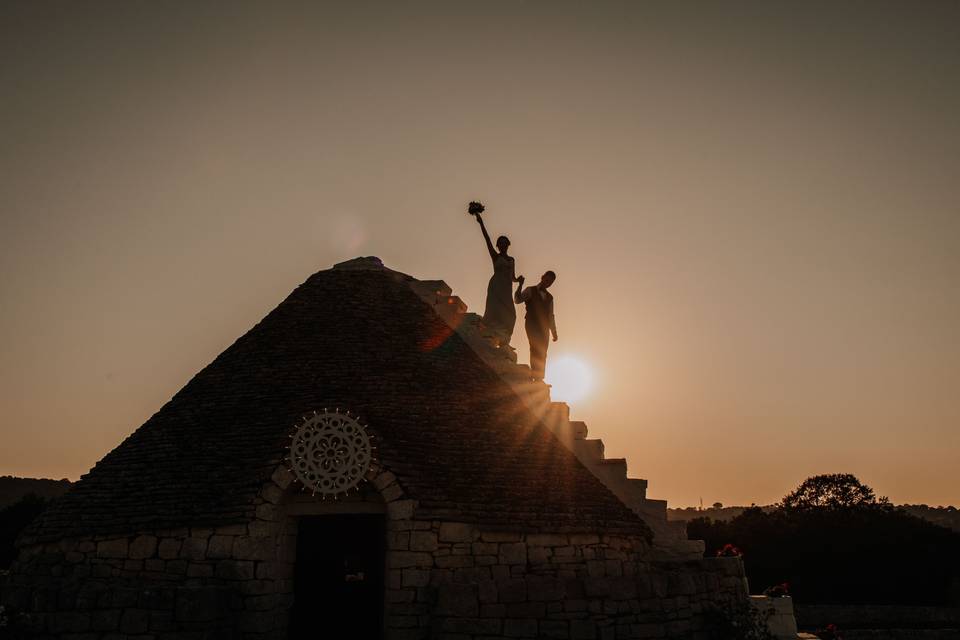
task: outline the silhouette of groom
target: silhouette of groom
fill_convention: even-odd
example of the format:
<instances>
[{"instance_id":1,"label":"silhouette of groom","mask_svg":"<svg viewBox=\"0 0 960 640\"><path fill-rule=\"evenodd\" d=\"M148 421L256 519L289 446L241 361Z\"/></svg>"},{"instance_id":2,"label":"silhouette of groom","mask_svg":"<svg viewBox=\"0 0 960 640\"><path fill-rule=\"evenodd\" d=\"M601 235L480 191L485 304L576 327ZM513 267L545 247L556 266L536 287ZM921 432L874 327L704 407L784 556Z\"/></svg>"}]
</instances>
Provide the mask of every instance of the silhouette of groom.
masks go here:
<instances>
[{"instance_id":1,"label":"silhouette of groom","mask_svg":"<svg viewBox=\"0 0 960 640\"><path fill-rule=\"evenodd\" d=\"M539 283L531 287L523 288L524 280L523 276L518 277L518 286L514 296L514 300L516 304L526 303L525 327L530 348L530 365L533 378L537 380L542 380L544 376L547 351L549 344L549 337L551 333L554 342L558 339L554 314L553 296L547 291L556 279L556 274L552 271L548 271L543 274Z\"/></svg>"}]
</instances>

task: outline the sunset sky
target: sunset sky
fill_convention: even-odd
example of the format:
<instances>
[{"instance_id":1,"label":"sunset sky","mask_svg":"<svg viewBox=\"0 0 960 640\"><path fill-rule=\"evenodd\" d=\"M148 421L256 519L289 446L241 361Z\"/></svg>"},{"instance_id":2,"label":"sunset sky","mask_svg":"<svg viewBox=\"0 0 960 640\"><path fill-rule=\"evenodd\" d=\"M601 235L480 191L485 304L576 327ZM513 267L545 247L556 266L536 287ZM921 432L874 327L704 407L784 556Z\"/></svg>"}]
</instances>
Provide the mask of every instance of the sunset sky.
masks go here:
<instances>
[{"instance_id":1,"label":"sunset sky","mask_svg":"<svg viewBox=\"0 0 960 640\"><path fill-rule=\"evenodd\" d=\"M550 356L571 355L588 363L598 375L594 391L571 408L606 445L607 456L628 458L630 476L650 479L649 495L677 506L773 502L813 473L850 472L895 502L960 503L960 2L523 2L7 2L0 9L0 474L77 479L312 273L354 256L375 255L397 271L446 280L474 311L481 311L491 264L465 203L480 198L491 233L509 235L519 271L532 280L552 267L559 335ZM526 360L521 320L514 340Z\"/></svg>"}]
</instances>

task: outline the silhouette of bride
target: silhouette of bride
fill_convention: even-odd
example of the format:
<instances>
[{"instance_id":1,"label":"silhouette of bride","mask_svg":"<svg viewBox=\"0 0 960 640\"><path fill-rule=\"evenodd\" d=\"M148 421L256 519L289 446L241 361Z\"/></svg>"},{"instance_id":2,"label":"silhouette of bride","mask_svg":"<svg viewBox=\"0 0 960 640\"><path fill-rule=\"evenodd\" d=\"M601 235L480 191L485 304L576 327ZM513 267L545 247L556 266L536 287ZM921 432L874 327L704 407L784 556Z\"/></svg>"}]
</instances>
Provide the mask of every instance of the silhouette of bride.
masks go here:
<instances>
[{"instance_id":1,"label":"silhouette of bride","mask_svg":"<svg viewBox=\"0 0 960 640\"><path fill-rule=\"evenodd\" d=\"M513 332L516 319L516 312L512 292L512 284L519 281L515 275L514 258L507 253L510 242L506 236L499 236L494 247L484 224L481 214L484 209L480 203L470 203L469 213L473 214L480 226L493 266L494 271L488 284L485 311L483 317L484 326L495 333L495 337L500 345L509 344Z\"/></svg>"}]
</instances>

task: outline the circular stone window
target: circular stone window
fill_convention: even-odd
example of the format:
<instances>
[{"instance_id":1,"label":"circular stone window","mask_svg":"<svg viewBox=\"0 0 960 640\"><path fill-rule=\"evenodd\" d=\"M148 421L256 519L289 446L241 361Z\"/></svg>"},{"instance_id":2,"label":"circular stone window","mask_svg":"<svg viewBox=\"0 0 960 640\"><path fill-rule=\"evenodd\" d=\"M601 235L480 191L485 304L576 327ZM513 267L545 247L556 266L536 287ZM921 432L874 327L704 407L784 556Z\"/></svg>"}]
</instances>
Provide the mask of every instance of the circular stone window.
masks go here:
<instances>
[{"instance_id":1,"label":"circular stone window","mask_svg":"<svg viewBox=\"0 0 960 640\"><path fill-rule=\"evenodd\" d=\"M287 460L294 475L307 489L326 496L343 493L357 486L364 478L372 461L372 446L365 427L353 417L345 413L324 411L305 418L293 433Z\"/></svg>"}]
</instances>

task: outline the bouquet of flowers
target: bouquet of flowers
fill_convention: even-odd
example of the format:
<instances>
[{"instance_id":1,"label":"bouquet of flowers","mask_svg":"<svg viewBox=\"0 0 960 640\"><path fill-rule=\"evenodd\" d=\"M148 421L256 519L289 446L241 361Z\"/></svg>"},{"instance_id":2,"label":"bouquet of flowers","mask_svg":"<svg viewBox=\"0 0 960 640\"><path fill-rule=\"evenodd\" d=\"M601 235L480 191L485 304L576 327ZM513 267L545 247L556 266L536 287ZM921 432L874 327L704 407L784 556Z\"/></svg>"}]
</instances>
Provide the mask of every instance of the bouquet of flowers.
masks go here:
<instances>
[{"instance_id":1,"label":"bouquet of flowers","mask_svg":"<svg viewBox=\"0 0 960 640\"><path fill-rule=\"evenodd\" d=\"M770 597L787 597L790 595L789 590L789 583L785 582L769 587L764 591L763 595Z\"/></svg>"},{"instance_id":2,"label":"bouquet of flowers","mask_svg":"<svg viewBox=\"0 0 960 640\"><path fill-rule=\"evenodd\" d=\"M737 557L742 556L742 552L735 546L733 544L727 543L721 549L716 552L716 557Z\"/></svg>"},{"instance_id":3,"label":"bouquet of flowers","mask_svg":"<svg viewBox=\"0 0 960 640\"><path fill-rule=\"evenodd\" d=\"M485 208L481 202L475 201L471 201L468 206L468 213L475 216L484 212Z\"/></svg>"}]
</instances>

